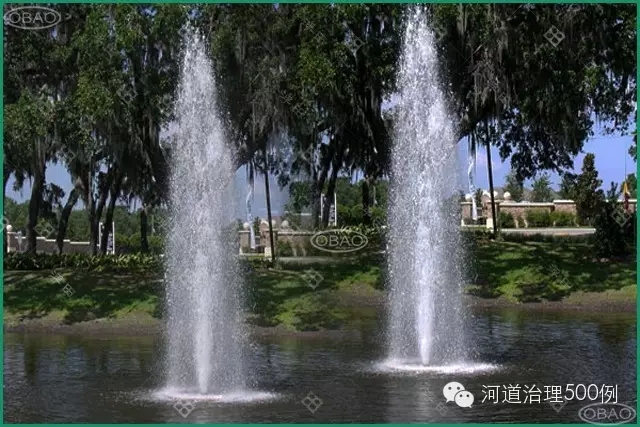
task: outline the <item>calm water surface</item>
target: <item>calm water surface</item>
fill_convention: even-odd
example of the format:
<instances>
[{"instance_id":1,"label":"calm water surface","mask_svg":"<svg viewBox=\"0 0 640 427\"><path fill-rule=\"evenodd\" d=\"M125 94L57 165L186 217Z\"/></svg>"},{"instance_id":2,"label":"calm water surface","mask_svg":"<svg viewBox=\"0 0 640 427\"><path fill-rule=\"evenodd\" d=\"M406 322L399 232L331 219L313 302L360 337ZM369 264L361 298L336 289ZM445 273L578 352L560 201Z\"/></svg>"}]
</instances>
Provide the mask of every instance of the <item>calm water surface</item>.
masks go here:
<instances>
[{"instance_id":1,"label":"calm water surface","mask_svg":"<svg viewBox=\"0 0 640 427\"><path fill-rule=\"evenodd\" d=\"M271 393L271 398L247 402L225 403L207 401L183 402L182 414L175 408L177 401L156 399L153 394L162 386L161 359L163 346L159 339L150 337L82 337L33 334L5 334L4 355L4 421L14 423L74 422L103 423L185 422L190 423L259 422L302 423L350 422L370 423L431 422L580 422L577 411L590 401L570 402L562 407L553 407L548 403L482 403L484 386L535 386L542 390L547 386L575 383L618 385L618 401L636 407L636 314L600 313L596 315L546 313L511 310L493 310L474 313L470 334L475 339L475 349L469 351L472 364L495 365L495 369L466 372L389 372L379 367L385 356L380 324L364 326L360 338L318 339L270 338L255 341L250 350L256 390ZM443 386L452 381L460 382L476 397L472 408L460 408L452 402L444 405ZM302 402L310 392L320 406L308 409Z\"/></svg>"}]
</instances>

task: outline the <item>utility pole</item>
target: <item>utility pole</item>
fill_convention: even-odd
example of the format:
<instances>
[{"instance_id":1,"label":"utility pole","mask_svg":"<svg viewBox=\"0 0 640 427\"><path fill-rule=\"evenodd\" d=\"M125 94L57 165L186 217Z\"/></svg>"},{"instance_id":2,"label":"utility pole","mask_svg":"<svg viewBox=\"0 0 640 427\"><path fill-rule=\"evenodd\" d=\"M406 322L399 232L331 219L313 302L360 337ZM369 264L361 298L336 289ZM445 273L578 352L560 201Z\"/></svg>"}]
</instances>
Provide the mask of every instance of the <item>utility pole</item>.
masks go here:
<instances>
[{"instance_id":1,"label":"utility pole","mask_svg":"<svg viewBox=\"0 0 640 427\"><path fill-rule=\"evenodd\" d=\"M267 208L267 212L269 227L270 242L271 252L271 258L273 262L275 262L276 256L274 242L273 230L271 210L270 195L270 191L268 173L268 163L266 149L265 150L264 162L265 170L265 185Z\"/></svg>"},{"instance_id":2,"label":"utility pole","mask_svg":"<svg viewBox=\"0 0 640 427\"><path fill-rule=\"evenodd\" d=\"M493 229L493 234L495 238L497 235L497 228L496 213L494 191L493 176L492 171L491 150L491 146L489 134L489 128L488 123L486 120L485 122L487 137L486 145L487 151L488 175L490 192L490 196L492 213Z\"/></svg>"}]
</instances>

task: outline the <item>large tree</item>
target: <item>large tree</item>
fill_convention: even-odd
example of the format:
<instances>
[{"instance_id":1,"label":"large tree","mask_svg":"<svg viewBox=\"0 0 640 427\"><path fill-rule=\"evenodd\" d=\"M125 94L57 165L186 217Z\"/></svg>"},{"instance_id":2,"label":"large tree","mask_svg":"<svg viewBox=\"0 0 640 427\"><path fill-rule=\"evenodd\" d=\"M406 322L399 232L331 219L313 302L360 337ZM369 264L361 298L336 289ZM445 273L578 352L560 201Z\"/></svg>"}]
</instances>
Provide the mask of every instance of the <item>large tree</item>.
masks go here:
<instances>
[{"instance_id":1,"label":"large tree","mask_svg":"<svg viewBox=\"0 0 640 427\"><path fill-rule=\"evenodd\" d=\"M460 137L471 135L488 121L493 130L484 136L482 143L496 145L503 160L510 157L512 168L521 180L533 177L538 170L560 171L573 167L572 158L580 152L585 140L592 132L594 115L609 126L608 131L627 132L635 111L636 63L634 44L636 35L634 5L499 5L434 5L434 25L442 36L438 39L445 54L443 64L459 120Z\"/></svg>"},{"instance_id":2,"label":"large tree","mask_svg":"<svg viewBox=\"0 0 640 427\"><path fill-rule=\"evenodd\" d=\"M60 23L59 27L33 31L27 31L9 26L4 27L4 86L3 99L5 110L5 123L4 132L6 148L5 169L5 185L12 172L16 179L17 187L21 187L27 177L31 180L31 188L29 218L27 229L28 252L36 252L36 229L42 209L48 206L44 197L48 187L46 183L46 168L49 161L58 161L55 152L60 140L61 134L58 123L63 111L62 106L73 76L73 57L70 53L72 40L70 35L75 28L83 24L83 6L69 5L59 5L55 7L62 16L74 15L75 21ZM51 233L52 227L41 228L48 238Z\"/></svg>"},{"instance_id":3,"label":"large tree","mask_svg":"<svg viewBox=\"0 0 640 427\"><path fill-rule=\"evenodd\" d=\"M512 170L505 178L505 185L503 188L503 192L509 192L512 200L516 202L522 201L524 196L524 189L523 182L517 178L516 174Z\"/></svg>"},{"instance_id":4,"label":"large tree","mask_svg":"<svg viewBox=\"0 0 640 427\"><path fill-rule=\"evenodd\" d=\"M533 181L531 195L531 202L551 202L553 199L553 191L550 184L550 178L548 174L542 174Z\"/></svg>"},{"instance_id":5,"label":"large tree","mask_svg":"<svg viewBox=\"0 0 640 427\"><path fill-rule=\"evenodd\" d=\"M598 177L598 173L595 167L595 155L588 152L583 161L581 172L577 177L575 187L575 199L578 218L581 224L586 225L592 225L596 217L600 210L604 197L604 191L600 188L603 182Z\"/></svg>"},{"instance_id":6,"label":"large tree","mask_svg":"<svg viewBox=\"0 0 640 427\"><path fill-rule=\"evenodd\" d=\"M573 173L568 172L564 172L561 176L561 181L558 192L561 198L567 200L575 200L576 190L576 185L577 175Z\"/></svg>"}]
</instances>

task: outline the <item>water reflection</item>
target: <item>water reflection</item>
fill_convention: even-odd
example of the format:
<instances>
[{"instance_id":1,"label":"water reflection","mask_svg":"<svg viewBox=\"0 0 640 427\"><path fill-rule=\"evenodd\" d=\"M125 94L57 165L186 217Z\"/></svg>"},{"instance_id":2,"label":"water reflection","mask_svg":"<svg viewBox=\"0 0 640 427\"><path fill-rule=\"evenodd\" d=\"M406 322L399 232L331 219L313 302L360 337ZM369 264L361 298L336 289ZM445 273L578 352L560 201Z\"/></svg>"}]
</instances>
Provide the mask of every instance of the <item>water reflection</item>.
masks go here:
<instances>
[{"instance_id":1,"label":"water reflection","mask_svg":"<svg viewBox=\"0 0 640 427\"><path fill-rule=\"evenodd\" d=\"M388 422L577 422L578 404L569 404L558 413L545 403L535 406L481 403L483 385L524 384L539 386L573 383L618 385L619 402L636 400L636 330L634 313L591 315L496 310L474 312L470 333L476 340L473 354L474 361L500 365L500 370L470 374L394 373L375 371L386 355L380 330L374 324L360 334L346 334L339 339L262 338L253 340L248 359L257 373L255 386L278 395L276 400L247 404L198 403L186 420L169 403L149 399L150 392L162 385L164 377L158 365L162 343L152 337L96 338L30 334L6 334L4 358L5 380L5 422L51 422L248 422L357 422L361 423ZM448 381L461 381L476 396L473 408L460 408L451 403L443 405L442 388ZM310 392L323 402L314 413L301 403Z\"/></svg>"}]
</instances>

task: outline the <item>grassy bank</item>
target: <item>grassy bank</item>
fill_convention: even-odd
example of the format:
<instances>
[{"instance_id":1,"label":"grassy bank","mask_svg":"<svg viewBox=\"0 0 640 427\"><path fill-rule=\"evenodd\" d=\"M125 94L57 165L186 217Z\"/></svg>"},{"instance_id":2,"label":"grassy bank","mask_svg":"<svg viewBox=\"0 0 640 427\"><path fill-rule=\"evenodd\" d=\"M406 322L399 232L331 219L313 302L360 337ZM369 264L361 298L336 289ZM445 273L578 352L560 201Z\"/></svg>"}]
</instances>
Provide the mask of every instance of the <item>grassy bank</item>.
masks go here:
<instances>
[{"instance_id":1,"label":"grassy bank","mask_svg":"<svg viewBox=\"0 0 640 427\"><path fill-rule=\"evenodd\" d=\"M36 319L48 316L52 316L67 324L76 322L101 318L116 318L141 313L160 318L163 285L160 274L137 272L88 272L66 269L61 270L19 271L9 271L4 273L4 319Z\"/></svg>"},{"instance_id":2,"label":"grassy bank","mask_svg":"<svg viewBox=\"0 0 640 427\"><path fill-rule=\"evenodd\" d=\"M524 303L548 301L560 301L567 304L597 305L603 301L636 302L636 260L593 260L591 246L585 243L540 242L475 242L471 250L471 270L467 291L479 301L497 300L509 303ZM259 326L280 326L295 330L332 329L367 321L375 315L384 299L384 263L381 257L370 256L358 258L338 258L311 264L298 264L284 260L275 268L248 268L245 274L248 321ZM122 319L130 316L152 320L161 318L163 285L160 273L85 272L68 270L54 271L5 271L4 284L5 322L13 323L31 319L46 318L67 324L102 318Z\"/></svg>"},{"instance_id":3,"label":"grassy bank","mask_svg":"<svg viewBox=\"0 0 640 427\"><path fill-rule=\"evenodd\" d=\"M592 245L585 243L553 242L488 242L476 243L472 249L476 275L475 282L469 288L470 293L485 298L491 298L502 296L512 301L523 302L558 301L573 295L573 301L578 295L624 289L630 299L635 300L636 270L635 258L612 260L594 258Z\"/></svg>"}]
</instances>

